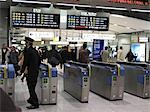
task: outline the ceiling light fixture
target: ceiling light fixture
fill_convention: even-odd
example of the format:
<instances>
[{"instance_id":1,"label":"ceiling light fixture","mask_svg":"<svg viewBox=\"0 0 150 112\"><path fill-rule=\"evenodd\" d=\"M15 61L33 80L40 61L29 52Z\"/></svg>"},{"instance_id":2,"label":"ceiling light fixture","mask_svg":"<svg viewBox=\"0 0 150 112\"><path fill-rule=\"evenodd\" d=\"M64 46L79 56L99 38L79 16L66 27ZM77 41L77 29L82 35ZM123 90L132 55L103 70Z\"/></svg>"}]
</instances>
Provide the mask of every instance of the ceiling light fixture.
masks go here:
<instances>
[{"instance_id":1,"label":"ceiling light fixture","mask_svg":"<svg viewBox=\"0 0 150 112\"><path fill-rule=\"evenodd\" d=\"M118 26L118 24L113 24L114 26Z\"/></svg>"},{"instance_id":2,"label":"ceiling light fixture","mask_svg":"<svg viewBox=\"0 0 150 112\"><path fill-rule=\"evenodd\" d=\"M56 5L61 5L68 6L72 6L85 7L91 7L93 6L85 5L72 4L60 3L56 3Z\"/></svg>"},{"instance_id":3,"label":"ceiling light fixture","mask_svg":"<svg viewBox=\"0 0 150 112\"><path fill-rule=\"evenodd\" d=\"M0 0L0 2L7 1L5 0Z\"/></svg>"},{"instance_id":4,"label":"ceiling light fixture","mask_svg":"<svg viewBox=\"0 0 150 112\"><path fill-rule=\"evenodd\" d=\"M130 27L126 27L128 29L132 29Z\"/></svg>"},{"instance_id":5,"label":"ceiling light fixture","mask_svg":"<svg viewBox=\"0 0 150 112\"><path fill-rule=\"evenodd\" d=\"M96 6L96 8L108 9L115 10L128 10L126 8L122 8L110 7L106 7L100 6Z\"/></svg>"},{"instance_id":6,"label":"ceiling light fixture","mask_svg":"<svg viewBox=\"0 0 150 112\"><path fill-rule=\"evenodd\" d=\"M140 12L148 12L149 14L150 10L143 10L135 9L131 9L131 11Z\"/></svg>"},{"instance_id":7,"label":"ceiling light fixture","mask_svg":"<svg viewBox=\"0 0 150 112\"><path fill-rule=\"evenodd\" d=\"M41 4L45 4L46 5L47 4L48 5L52 3L48 2L43 2L33 1L21 0L12 0L13 2L24 3L32 3Z\"/></svg>"},{"instance_id":8,"label":"ceiling light fixture","mask_svg":"<svg viewBox=\"0 0 150 112\"><path fill-rule=\"evenodd\" d=\"M109 15L111 16L121 18L127 18L125 16L114 14Z\"/></svg>"}]
</instances>

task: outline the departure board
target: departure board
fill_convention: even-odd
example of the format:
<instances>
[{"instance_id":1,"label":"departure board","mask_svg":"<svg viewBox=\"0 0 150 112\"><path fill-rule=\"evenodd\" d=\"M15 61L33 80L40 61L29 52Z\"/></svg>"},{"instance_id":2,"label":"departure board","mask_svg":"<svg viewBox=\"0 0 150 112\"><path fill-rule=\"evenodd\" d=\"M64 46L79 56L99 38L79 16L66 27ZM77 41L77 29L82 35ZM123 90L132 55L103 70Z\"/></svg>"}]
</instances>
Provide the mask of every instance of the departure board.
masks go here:
<instances>
[{"instance_id":1,"label":"departure board","mask_svg":"<svg viewBox=\"0 0 150 112\"><path fill-rule=\"evenodd\" d=\"M104 31L108 31L109 27L109 18L107 17L103 17L87 16L80 16L72 15L68 15L67 18L67 29L71 29L82 30L93 30Z\"/></svg>"},{"instance_id":2,"label":"departure board","mask_svg":"<svg viewBox=\"0 0 150 112\"><path fill-rule=\"evenodd\" d=\"M60 15L56 14L47 14L41 13L25 12L13 12L12 15L12 26L15 27L28 27L41 28L39 27L44 28L57 28L55 29L59 28L60 24Z\"/></svg>"}]
</instances>

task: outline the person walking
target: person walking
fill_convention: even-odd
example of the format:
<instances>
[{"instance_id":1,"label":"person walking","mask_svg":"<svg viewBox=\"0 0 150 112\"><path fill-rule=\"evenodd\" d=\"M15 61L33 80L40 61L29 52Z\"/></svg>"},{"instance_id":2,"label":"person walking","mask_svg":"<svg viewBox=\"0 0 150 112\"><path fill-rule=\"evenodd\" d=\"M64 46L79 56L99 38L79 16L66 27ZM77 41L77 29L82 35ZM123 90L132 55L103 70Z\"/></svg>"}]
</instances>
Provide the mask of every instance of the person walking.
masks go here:
<instances>
[{"instance_id":1,"label":"person walking","mask_svg":"<svg viewBox=\"0 0 150 112\"><path fill-rule=\"evenodd\" d=\"M126 59L127 57L128 62L131 62L135 60L136 58L137 57L133 55L135 54L133 54L131 49L130 49L125 58Z\"/></svg>"},{"instance_id":2,"label":"person walking","mask_svg":"<svg viewBox=\"0 0 150 112\"><path fill-rule=\"evenodd\" d=\"M19 75L17 71L19 70L19 64L18 66L19 58L19 53L17 52L15 47L13 46L9 49L11 49L9 56L9 64L13 64L13 65L15 69L16 76L18 76Z\"/></svg>"},{"instance_id":3,"label":"person walking","mask_svg":"<svg viewBox=\"0 0 150 112\"><path fill-rule=\"evenodd\" d=\"M48 63L52 65L52 67L56 67L58 64L59 66L59 64L61 61L61 57L59 53L56 49L55 47L57 46L53 45L52 44L52 48L49 52L48 50Z\"/></svg>"},{"instance_id":4,"label":"person walking","mask_svg":"<svg viewBox=\"0 0 150 112\"><path fill-rule=\"evenodd\" d=\"M108 48L106 45L105 50L102 50L101 54L102 62L108 62L109 57L109 53Z\"/></svg>"},{"instance_id":5,"label":"person walking","mask_svg":"<svg viewBox=\"0 0 150 112\"><path fill-rule=\"evenodd\" d=\"M28 100L26 101L32 105L27 107L29 109L34 109L39 108L38 98L36 93L35 90L35 89L37 82L38 75L39 71L40 61L40 57L37 50L33 48L33 42L34 40L28 37L25 37L26 47L26 52L24 54L24 59L22 67L21 73L25 73L24 72L27 67L28 74L26 75L26 79L29 92L30 96Z\"/></svg>"},{"instance_id":6,"label":"person walking","mask_svg":"<svg viewBox=\"0 0 150 112\"><path fill-rule=\"evenodd\" d=\"M117 61L124 61L123 51L123 47L121 45L120 48L117 53Z\"/></svg>"},{"instance_id":7,"label":"person walking","mask_svg":"<svg viewBox=\"0 0 150 112\"><path fill-rule=\"evenodd\" d=\"M82 63L89 63L89 56L90 52L87 48L87 43L83 43L83 45L81 49L79 51L79 62Z\"/></svg>"}]
</instances>

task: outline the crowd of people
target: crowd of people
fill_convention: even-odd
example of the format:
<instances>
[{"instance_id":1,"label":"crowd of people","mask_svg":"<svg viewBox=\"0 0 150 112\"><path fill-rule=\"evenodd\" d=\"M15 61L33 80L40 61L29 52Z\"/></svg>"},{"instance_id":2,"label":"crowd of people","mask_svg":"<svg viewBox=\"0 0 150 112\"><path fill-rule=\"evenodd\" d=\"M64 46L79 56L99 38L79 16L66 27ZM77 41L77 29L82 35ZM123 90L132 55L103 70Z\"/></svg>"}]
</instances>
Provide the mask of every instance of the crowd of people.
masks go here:
<instances>
[{"instance_id":1,"label":"crowd of people","mask_svg":"<svg viewBox=\"0 0 150 112\"><path fill-rule=\"evenodd\" d=\"M51 50L47 50L47 48L45 47L40 48L36 49L33 47L33 42L34 40L28 37L25 38L26 45L25 43L26 46L23 51L21 51L17 50L14 46L8 47L4 44L3 43L2 52L2 64L13 64L15 69L16 75L17 76L23 75L22 76L21 80L23 81L26 76L26 80L30 96L28 100L26 101L31 105L26 108L30 109L34 109L39 108L38 98L36 94L35 89L39 72L39 68L40 64L43 60L47 59L47 62L53 67L55 67L60 64L60 65L62 69L63 64L70 60L72 60L72 58L75 54L74 55L71 51L70 53L69 50L68 46L65 46L58 52L55 45L52 45ZM79 50L79 57L78 61L82 63L87 63L88 65L89 61L90 63L89 56L91 53L87 48L87 43L83 43L83 45ZM102 62L108 62L109 58L110 58L109 54L109 50L107 46L106 45L105 49L100 52ZM121 46L119 50L117 52L117 57L116 55L117 61L124 61L123 51L123 47ZM129 62L134 61L135 57L130 48L130 50L126 56L125 58L127 58Z\"/></svg>"},{"instance_id":2,"label":"crowd of people","mask_svg":"<svg viewBox=\"0 0 150 112\"><path fill-rule=\"evenodd\" d=\"M117 51L116 55L114 57L117 59L114 61L125 61L126 58L128 62L131 62L136 61L136 57L138 57L133 54L131 48L125 57L124 54L123 48L121 45L120 47ZM109 47L106 46L105 49L100 52L101 61L104 62L108 62L112 59L111 58L109 50Z\"/></svg>"}]
</instances>

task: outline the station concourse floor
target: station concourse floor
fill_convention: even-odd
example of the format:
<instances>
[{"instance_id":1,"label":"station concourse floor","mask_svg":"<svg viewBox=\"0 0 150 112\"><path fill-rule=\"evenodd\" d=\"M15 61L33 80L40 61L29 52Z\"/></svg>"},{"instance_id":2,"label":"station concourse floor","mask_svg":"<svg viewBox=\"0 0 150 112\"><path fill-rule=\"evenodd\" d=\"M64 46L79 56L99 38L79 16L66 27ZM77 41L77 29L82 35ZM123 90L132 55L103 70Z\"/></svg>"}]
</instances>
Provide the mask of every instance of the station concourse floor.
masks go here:
<instances>
[{"instance_id":1,"label":"station concourse floor","mask_svg":"<svg viewBox=\"0 0 150 112\"><path fill-rule=\"evenodd\" d=\"M59 76L58 90L58 94L57 105L40 105L40 108L38 109L30 110L26 109L26 106L30 105L25 101L27 100L29 96L28 91L25 80L22 84L20 77L16 78L16 87L15 91L16 103L17 106L21 107L23 112L150 112L150 99L144 99L125 93L124 96L124 100L116 101L109 101L101 97L90 92L89 97L89 102L87 103L81 103L65 92L63 90L63 81L62 77Z\"/></svg>"}]
</instances>

